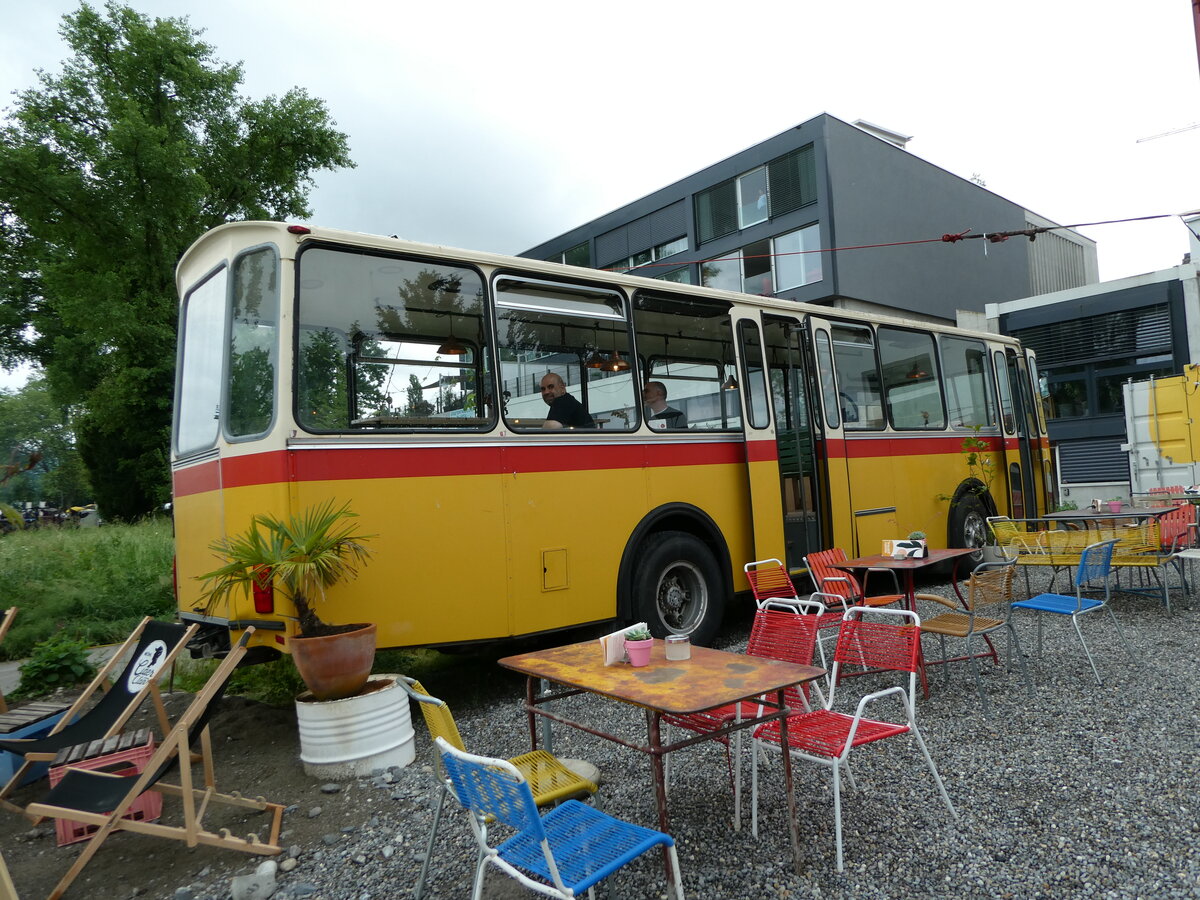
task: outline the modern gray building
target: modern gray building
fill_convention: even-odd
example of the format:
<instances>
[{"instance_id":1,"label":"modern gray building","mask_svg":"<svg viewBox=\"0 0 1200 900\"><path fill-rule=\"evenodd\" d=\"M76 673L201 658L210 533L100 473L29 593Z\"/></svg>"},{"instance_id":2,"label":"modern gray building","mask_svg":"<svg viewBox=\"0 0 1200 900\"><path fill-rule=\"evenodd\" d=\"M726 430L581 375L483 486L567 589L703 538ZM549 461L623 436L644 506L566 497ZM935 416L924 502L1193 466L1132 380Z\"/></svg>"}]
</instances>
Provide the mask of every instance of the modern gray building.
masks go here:
<instances>
[{"instance_id":1,"label":"modern gray building","mask_svg":"<svg viewBox=\"0 0 1200 900\"><path fill-rule=\"evenodd\" d=\"M852 125L825 113L522 253L526 256L865 311L880 311L925 320L955 322L964 310L981 322L984 305L1082 286L1097 281L1095 244L1067 229L994 243L986 240L940 241L943 233L992 233L1055 225L1014 203L907 152L907 137L860 121Z\"/></svg>"}]
</instances>

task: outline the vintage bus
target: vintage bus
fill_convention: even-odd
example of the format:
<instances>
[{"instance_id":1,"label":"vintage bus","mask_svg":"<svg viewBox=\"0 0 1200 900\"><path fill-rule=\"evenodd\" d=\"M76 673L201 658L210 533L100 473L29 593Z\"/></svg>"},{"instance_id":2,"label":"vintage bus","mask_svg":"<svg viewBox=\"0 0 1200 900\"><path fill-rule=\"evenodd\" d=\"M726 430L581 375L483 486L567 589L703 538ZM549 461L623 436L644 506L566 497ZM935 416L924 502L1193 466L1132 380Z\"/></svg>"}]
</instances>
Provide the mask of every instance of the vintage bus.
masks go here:
<instances>
[{"instance_id":1,"label":"vintage bus","mask_svg":"<svg viewBox=\"0 0 1200 900\"><path fill-rule=\"evenodd\" d=\"M349 504L362 531L374 534L372 558L356 580L333 587L321 610L327 622L377 622L380 647L464 645L615 621L647 620L656 633L690 633L699 643L711 638L731 597L746 588L742 567L749 560L778 556L799 572L809 551L839 545L852 555L879 552L882 540L924 530L931 546L978 546L985 540L985 515L1031 516L1045 511L1051 482L1034 362L1015 341L1001 336L587 269L298 225L243 221L218 227L197 240L179 262L180 334L172 450L178 605L183 620L202 622L212 652L251 623L262 654L286 650L297 625L290 603L266 590L206 607L197 576L217 567L210 543L245 529L254 513L288 515L329 499ZM556 375L592 419L589 427L546 428L550 399L539 390L547 374ZM676 416L655 419L643 402L643 388L657 381ZM977 436L986 442L988 467L969 468L962 439Z\"/></svg>"}]
</instances>

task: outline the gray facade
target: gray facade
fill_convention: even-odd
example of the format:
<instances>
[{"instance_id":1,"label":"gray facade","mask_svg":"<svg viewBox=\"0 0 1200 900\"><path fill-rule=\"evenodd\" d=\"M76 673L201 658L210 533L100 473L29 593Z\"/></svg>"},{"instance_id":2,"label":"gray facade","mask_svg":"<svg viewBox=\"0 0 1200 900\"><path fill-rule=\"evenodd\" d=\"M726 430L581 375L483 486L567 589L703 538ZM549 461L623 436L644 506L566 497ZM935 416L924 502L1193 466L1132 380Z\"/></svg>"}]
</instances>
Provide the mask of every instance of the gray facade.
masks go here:
<instances>
[{"instance_id":1,"label":"gray facade","mask_svg":"<svg viewBox=\"0 0 1200 900\"><path fill-rule=\"evenodd\" d=\"M982 312L986 303L1014 300L1048 288L1074 287L1096 280L1095 247L1091 241L1071 232L1058 232L1031 242L1022 236L997 244L978 239L956 243L911 243L970 228L976 233L1017 230L1050 223L980 186L919 159L897 145L829 115L821 115L529 250L520 255L725 287L845 308L882 308L915 318L955 322L959 310ZM755 184L769 186L767 206L754 207Z\"/></svg>"}]
</instances>

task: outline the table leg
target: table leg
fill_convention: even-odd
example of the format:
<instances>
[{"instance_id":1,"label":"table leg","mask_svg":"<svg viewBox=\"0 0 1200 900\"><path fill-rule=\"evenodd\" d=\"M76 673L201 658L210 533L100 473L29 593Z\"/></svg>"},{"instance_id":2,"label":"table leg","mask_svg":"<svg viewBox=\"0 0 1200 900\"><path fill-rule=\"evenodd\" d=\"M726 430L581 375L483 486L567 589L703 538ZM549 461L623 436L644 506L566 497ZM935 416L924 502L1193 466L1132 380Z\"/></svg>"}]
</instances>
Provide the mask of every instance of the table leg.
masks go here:
<instances>
[{"instance_id":1,"label":"table leg","mask_svg":"<svg viewBox=\"0 0 1200 900\"><path fill-rule=\"evenodd\" d=\"M535 691L534 684L535 680L534 676L528 676L526 688L526 706L528 726L531 740L531 749L535 751L538 749L537 717L533 711L535 703Z\"/></svg>"},{"instance_id":2,"label":"table leg","mask_svg":"<svg viewBox=\"0 0 1200 900\"><path fill-rule=\"evenodd\" d=\"M670 835L665 774L661 740L661 714L655 710L645 709L652 766L660 831ZM665 846L662 851L667 884L673 883L673 872L669 852Z\"/></svg>"},{"instance_id":3,"label":"table leg","mask_svg":"<svg viewBox=\"0 0 1200 900\"><path fill-rule=\"evenodd\" d=\"M782 750L785 790L787 801L787 812L794 869L797 875L801 875L801 853L798 833L797 812L794 791L792 764L788 734L787 716L780 719L780 738ZM782 690L776 693L776 701L782 709L785 705L784 693Z\"/></svg>"},{"instance_id":4,"label":"table leg","mask_svg":"<svg viewBox=\"0 0 1200 900\"><path fill-rule=\"evenodd\" d=\"M915 593L915 578L914 571L910 569L904 572L905 578L906 604L909 611L917 613ZM929 699L929 689L922 645L918 644L918 672L922 687L924 699Z\"/></svg>"}]
</instances>

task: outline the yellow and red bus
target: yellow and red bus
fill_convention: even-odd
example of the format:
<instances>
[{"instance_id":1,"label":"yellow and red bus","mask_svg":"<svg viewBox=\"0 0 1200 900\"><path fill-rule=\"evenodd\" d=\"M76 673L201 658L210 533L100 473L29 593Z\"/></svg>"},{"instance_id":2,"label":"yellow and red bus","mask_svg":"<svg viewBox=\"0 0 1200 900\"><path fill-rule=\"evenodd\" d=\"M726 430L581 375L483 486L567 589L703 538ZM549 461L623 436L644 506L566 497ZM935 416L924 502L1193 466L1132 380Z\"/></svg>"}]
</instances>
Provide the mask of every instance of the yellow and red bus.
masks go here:
<instances>
[{"instance_id":1,"label":"yellow and red bus","mask_svg":"<svg viewBox=\"0 0 1200 900\"><path fill-rule=\"evenodd\" d=\"M244 530L253 514L289 515L326 500L349 504L363 532L375 534L372 559L355 581L333 587L321 610L327 622L376 622L380 647L464 645L611 621L647 620L655 633L689 633L700 643L712 636L731 597L746 588L741 566L752 559L779 557L795 572L812 550L839 545L852 555L878 552L882 540L924 530L931 546L980 546L989 513L1031 516L1045 511L1051 481L1034 363L1015 341L1002 336L569 266L299 225L241 221L216 228L197 240L179 262L180 334L172 450L178 605L183 620L202 622L213 651L251 623L262 650L286 651L297 624L290 603L263 591L206 609L197 576L216 567L211 542ZM591 424L548 429L547 418L558 418L541 386L558 383L590 416ZM990 447L982 478L968 466L962 439L977 437ZM655 406L673 410L665 419L643 402L643 390L653 381Z\"/></svg>"}]
</instances>

